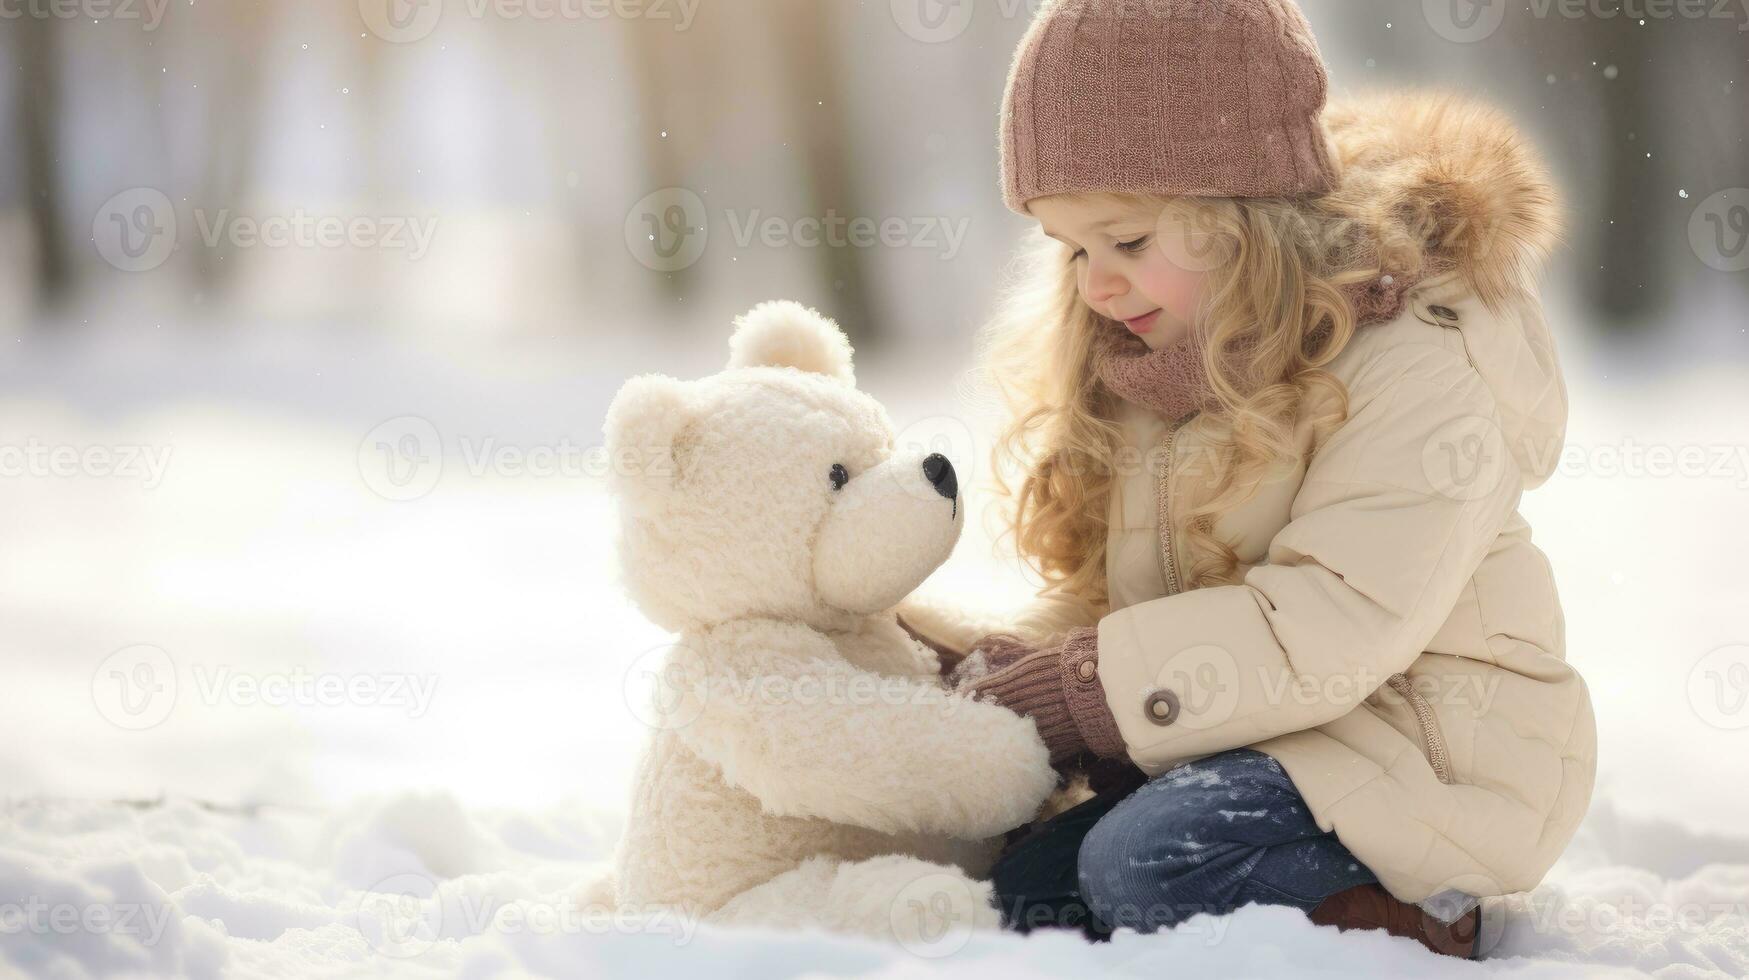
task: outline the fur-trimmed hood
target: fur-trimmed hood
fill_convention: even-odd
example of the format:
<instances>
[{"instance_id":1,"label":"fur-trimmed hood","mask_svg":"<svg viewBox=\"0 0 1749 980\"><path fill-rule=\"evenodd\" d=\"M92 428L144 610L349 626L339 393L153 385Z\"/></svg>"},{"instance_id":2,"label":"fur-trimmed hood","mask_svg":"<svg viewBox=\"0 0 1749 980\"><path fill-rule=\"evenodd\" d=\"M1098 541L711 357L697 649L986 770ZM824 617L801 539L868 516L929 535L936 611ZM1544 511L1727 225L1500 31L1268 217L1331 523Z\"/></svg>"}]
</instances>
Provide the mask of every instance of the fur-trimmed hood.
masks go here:
<instances>
[{"instance_id":1,"label":"fur-trimmed hood","mask_svg":"<svg viewBox=\"0 0 1749 980\"><path fill-rule=\"evenodd\" d=\"M1324 124L1340 170L1339 186L1333 191L1344 207L1380 233L1380 248L1389 268L1414 270L1413 252L1437 271L1454 266L1487 305L1495 308L1516 289L1532 289L1561 233L1561 204L1547 169L1509 116L1492 106L1455 92L1408 90L1333 100L1324 114Z\"/></svg>"},{"instance_id":2,"label":"fur-trimmed hood","mask_svg":"<svg viewBox=\"0 0 1749 980\"><path fill-rule=\"evenodd\" d=\"M1537 288L1549 255L1561 236L1561 203L1547 169L1512 120L1496 108L1455 93L1410 91L1366 96L1332 103L1323 118L1342 174L1332 196L1338 206L1376 231L1384 269L1420 283L1409 289L1403 314L1460 331L1468 359L1494 392L1504 441L1518 462L1527 489L1542 484L1554 471L1564 440L1568 413L1567 390Z\"/></svg>"}]
</instances>

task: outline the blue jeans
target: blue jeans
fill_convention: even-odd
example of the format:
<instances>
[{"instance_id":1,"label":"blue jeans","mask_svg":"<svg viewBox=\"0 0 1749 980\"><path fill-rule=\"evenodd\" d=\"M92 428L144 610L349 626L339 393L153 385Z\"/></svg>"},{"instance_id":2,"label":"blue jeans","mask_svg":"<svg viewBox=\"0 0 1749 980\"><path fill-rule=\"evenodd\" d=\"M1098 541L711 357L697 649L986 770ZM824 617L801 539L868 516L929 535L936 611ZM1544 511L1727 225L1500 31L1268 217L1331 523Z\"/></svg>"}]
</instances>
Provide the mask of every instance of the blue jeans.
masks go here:
<instances>
[{"instance_id":1,"label":"blue jeans","mask_svg":"<svg viewBox=\"0 0 1749 980\"><path fill-rule=\"evenodd\" d=\"M1100 795L1042 824L1003 854L992 874L1007 926L1023 931L1042 925L1079 926L1094 938L1122 927L1148 932L1204 912L1220 915L1251 903L1293 906L1309 911L1331 894L1378 879L1331 834L1320 831L1293 783L1273 758L1248 748L1225 752L1168 771L1129 793L1126 788Z\"/></svg>"}]
</instances>

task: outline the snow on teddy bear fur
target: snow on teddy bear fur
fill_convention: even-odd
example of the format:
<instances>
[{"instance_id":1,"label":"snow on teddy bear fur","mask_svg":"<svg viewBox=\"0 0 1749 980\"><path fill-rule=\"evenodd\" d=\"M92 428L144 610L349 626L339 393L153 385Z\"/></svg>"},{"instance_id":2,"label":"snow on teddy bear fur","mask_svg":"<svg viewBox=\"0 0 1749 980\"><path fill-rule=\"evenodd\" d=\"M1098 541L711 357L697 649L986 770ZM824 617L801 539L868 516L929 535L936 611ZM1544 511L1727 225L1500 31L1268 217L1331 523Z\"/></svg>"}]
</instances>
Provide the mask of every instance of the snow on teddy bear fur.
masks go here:
<instances>
[{"instance_id":1,"label":"snow on teddy bear fur","mask_svg":"<svg viewBox=\"0 0 1749 980\"><path fill-rule=\"evenodd\" d=\"M738 318L726 371L694 382L647 374L627 381L609 408L604 428L619 516L618 554L624 587L649 619L678 636L658 666L652 725L616 862L613 899L631 912L676 909L723 923L839 929L906 941L946 927L995 926L990 886L977 880L994 858L994 837L1030 819L1056 780L1033 724L1003 708L958 696L940 684L935 652L908 638L893 609L947 559L966 516L951 463L940 455L895 450L893 427L882 405L855 387L851 346L831 320L793 303L771 301Z\"/></svg>"}]
</instances>

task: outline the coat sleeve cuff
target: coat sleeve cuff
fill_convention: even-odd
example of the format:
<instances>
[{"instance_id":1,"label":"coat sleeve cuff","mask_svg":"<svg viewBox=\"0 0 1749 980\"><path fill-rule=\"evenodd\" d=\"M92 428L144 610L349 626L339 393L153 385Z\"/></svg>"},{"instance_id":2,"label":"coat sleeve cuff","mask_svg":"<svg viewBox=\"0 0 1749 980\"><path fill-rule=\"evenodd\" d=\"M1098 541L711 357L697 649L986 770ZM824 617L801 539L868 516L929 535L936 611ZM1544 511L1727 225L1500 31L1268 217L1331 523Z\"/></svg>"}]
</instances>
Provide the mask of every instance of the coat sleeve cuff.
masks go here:
<instances>
[{"instance_id":1,"label":"coat sleeve cuff","mask_svg":"<svg viewBox=\"0 0 1749 980\"><path fill-rule=\"evenodd\" d=\"M1293 731L1317 723L1309 711L1304 719L1287 719L1299 707L1283 694L1291 678L1277 678L1269 663L1284 667L1279 644L1250 590L1240 587L1214 587L1130 606L1106 616L1099 625L1100 679L1118 729L1133 759L1153 774L1180 763L1271 737L1279 725Z\"/></svg>"}]
</instances>

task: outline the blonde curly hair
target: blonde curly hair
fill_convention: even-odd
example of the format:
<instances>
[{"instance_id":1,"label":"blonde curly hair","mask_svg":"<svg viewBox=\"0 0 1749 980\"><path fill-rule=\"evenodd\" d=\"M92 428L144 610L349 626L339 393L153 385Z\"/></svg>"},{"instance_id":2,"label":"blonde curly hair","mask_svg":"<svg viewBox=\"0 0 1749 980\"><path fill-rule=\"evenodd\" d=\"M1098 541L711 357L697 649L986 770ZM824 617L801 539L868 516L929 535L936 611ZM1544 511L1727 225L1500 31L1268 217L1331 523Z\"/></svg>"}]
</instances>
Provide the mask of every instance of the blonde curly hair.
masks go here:
<instances>
[{"instance_id":1,"label":"blonde curly hair","mask_svg":"<svg viewBox=\"0 0 1749 980\"><path fill-rule=\"evenodd\" d=\"M1218 517L1247 500L1277 464L1300 458L1295 426L1309 422L1314 448L1347 418L1347 392L1325 367L1346 347L1358 318L1343 289L1376 280L1387 263L1401 274L1418 272L1423 258L1412 236L1397 234L1363 200L1346 200L1339 192L1314 198L1203 198L1101 193L1071 195L1091 203L1114 203L1167 225L1167 219L1198 229L1216 250L1194 327L1218 409L1204 412L1212 443L1210 485L1178 529L1191 560L1182 588L1237 583L1241 576L1238 554L1213 531ZM1013 282L994 317L978 334L978 363L982 382L998 391L1007 418L992 453L1000 538L1012 533L1017 552L1050 586L1068 591L1103 609L1109 605L1105 568L1108 505L1123 445L1116 397L1097 376L1094 365L1101 332L1124 329L1082 302L1070 249L1034 228L1018 259Z\"/></svg>"}]
</instances>

